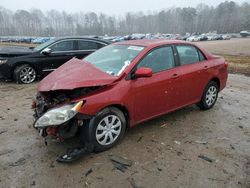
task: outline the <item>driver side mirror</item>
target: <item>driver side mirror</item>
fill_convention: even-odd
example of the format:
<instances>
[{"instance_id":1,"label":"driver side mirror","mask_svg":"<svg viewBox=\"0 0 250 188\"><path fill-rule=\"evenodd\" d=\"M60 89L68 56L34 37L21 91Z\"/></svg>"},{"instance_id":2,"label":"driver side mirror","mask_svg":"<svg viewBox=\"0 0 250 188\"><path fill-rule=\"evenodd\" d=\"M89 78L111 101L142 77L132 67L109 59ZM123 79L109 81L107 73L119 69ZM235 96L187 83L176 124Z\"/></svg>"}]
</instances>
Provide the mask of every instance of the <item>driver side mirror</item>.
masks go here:
<instances>
[{"instance_id":1,"label":"driver side mirror","mask_svg":"<svg viewBox=\"0 0 250 188\"><path fill-rule=\"evenodd\" d=\"M41 53L44 55L49 55L51 53L51 49L49 48L45 48L44 51L43 49Z\"/></svg>"},{"instance_id":2,"label":"driver side mirror","mask_svg":"<svg viewBox=\"0 0 250 188\"><path fill-rule=\"evenodd\" d=\"M134 76L135 74L136 78L147 77L151 77L153 73L151 68L143 67L141 67L136 70Z\"/></svg>"}]
</instances>

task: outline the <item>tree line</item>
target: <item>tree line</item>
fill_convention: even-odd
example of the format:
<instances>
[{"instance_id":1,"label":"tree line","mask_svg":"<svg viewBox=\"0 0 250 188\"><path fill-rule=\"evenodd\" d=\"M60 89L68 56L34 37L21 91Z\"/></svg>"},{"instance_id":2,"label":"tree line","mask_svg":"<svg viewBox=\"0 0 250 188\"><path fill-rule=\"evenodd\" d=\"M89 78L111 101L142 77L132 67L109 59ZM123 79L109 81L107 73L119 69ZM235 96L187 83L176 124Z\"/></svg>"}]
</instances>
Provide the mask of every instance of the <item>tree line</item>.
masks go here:
<instances>
[{"instance_id":1,"label":"tree line","mask_svg":"<svg viewBox=\"0 0 250 188\"><path fill-rule=\"evenodd\" d=\"M3 7L0 7L0 36L48 36L91 35L125 35L135 33L176 33L181 34L197 32L199 33L203 33L211 31L216 31L219 33L234 33L239 32L242 30L250 30L250 4L246 2L241 4L238 4L232 1L227 1L215 6L209 6L205 4L200 4L196 7L175 8L171 8L155 12L129 12L122 16L113 16L101 13L97 14L94 12L86 12L68 13L64 11L51 10L46 12L44 12L38 9L26 10L18 10L14 12Z\"/></svg>"}]
</instances>

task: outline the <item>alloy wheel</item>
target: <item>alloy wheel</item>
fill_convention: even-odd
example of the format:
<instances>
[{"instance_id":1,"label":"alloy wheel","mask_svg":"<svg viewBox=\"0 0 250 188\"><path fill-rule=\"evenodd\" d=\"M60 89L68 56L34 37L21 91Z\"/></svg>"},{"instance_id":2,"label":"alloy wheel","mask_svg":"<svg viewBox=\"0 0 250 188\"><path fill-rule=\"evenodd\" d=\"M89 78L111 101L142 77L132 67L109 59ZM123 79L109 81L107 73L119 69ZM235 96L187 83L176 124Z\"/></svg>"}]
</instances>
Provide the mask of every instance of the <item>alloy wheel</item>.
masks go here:
<instances>
[{"instance_id":1,"label":"alloy wheel","mask_svg":"<svg viewBox=\"0 0 250 188\"><path fill-rule=\"evenodd\" d=\"M36 76L36 74L35 70L31 67L27 67L23 68L20 72L20 79L23 83L27 84L31 83L35 80Z\"/></svg>"},{"instance_id":2,"label":"alloy wheel","mask_svg":"<svg viewBox=\"0 0 250 188\"><path fill-rule=\"evenodd\" d=\"M209 87L206 93L206 104L209 106L211 106L215 103L217 95L217 88L214 86L210 86L212 87Z\"/></svg>"},{"instance_id":3,"label":"alloy wheel","mask_svg":"<svg viewBox=\"0 0 250 188\"><path fill-rule=\"evenodd\" d=\"M114 115L111 115L104 117L99 123L96 129L96 139L99 144L104 145L109 145L115 142L116 140L119 136L121 132L122 125L121 121L118 116Z\"/></svg>"}]
</instances>

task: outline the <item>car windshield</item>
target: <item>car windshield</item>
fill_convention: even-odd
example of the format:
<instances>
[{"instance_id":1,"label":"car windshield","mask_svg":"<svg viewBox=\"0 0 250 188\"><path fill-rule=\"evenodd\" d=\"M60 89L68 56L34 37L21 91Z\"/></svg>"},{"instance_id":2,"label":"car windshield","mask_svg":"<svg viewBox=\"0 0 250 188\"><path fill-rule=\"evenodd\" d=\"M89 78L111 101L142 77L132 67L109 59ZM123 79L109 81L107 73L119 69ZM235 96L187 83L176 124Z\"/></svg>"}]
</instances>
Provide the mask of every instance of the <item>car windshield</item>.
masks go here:
<instances>
[{"instance_id":1,"label":"car windshield","mask_svg":"<svg viewBox=\"0 0 250 188\"><path fill-rule=\"evenodd\" d=\"M126 45L110 45L108 46L103 48L93 53L85 58L86 61L94 65L99 69L111 75L118 76L122 73L125 69L138 55L138 54L145 48L140 46Z\"/></svg>"},{"instance_id":2,"label":"car windshield","mask_svg":"<svg viewBox=\"0 0 250 188\"><path fill-rule=\"evenodd\" d=\"M32 50L36 51L39 51L43 49L51 44L55 42L55 39L52 39L48 41L41 44L37 46Z\"/></svg>"}]
</instances>

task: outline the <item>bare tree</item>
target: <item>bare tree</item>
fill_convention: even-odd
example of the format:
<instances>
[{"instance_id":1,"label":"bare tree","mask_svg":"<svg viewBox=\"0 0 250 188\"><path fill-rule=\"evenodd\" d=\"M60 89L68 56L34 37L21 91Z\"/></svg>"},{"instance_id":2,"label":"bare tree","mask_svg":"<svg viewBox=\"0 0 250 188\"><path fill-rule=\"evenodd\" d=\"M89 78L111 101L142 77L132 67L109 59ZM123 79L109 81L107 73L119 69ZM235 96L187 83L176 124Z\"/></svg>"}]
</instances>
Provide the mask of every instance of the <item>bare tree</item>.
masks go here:
<instances>
[{"instance_id":1,"label":"bare tree","mask_svg":"<svg viewBox=\"0 0 250 188\"><path fill-rule=\"evenodd\" d=\"M88 12L68 13L64 11L51 10L47 12L43 12L38 9L33 9L29 11L25 10L18 10L13 12L0 6L0 35L45 36L56 36L79 35L123 35L135 33L175 33L184 34L187 32L193 33L194 32L202 33L212 31L216 31L221 33L234 32L238 32L242 30L250 30L250 4L246 3L238 4L232 1L226 1L215 7L204 4L200 4L195 8L190 7L165 9L158 12L154 12L148 11L147 13L139 12L129 12L122 16L110 16L102 13L98 14L94 12Z\"/></svg>"}]
</instances>

